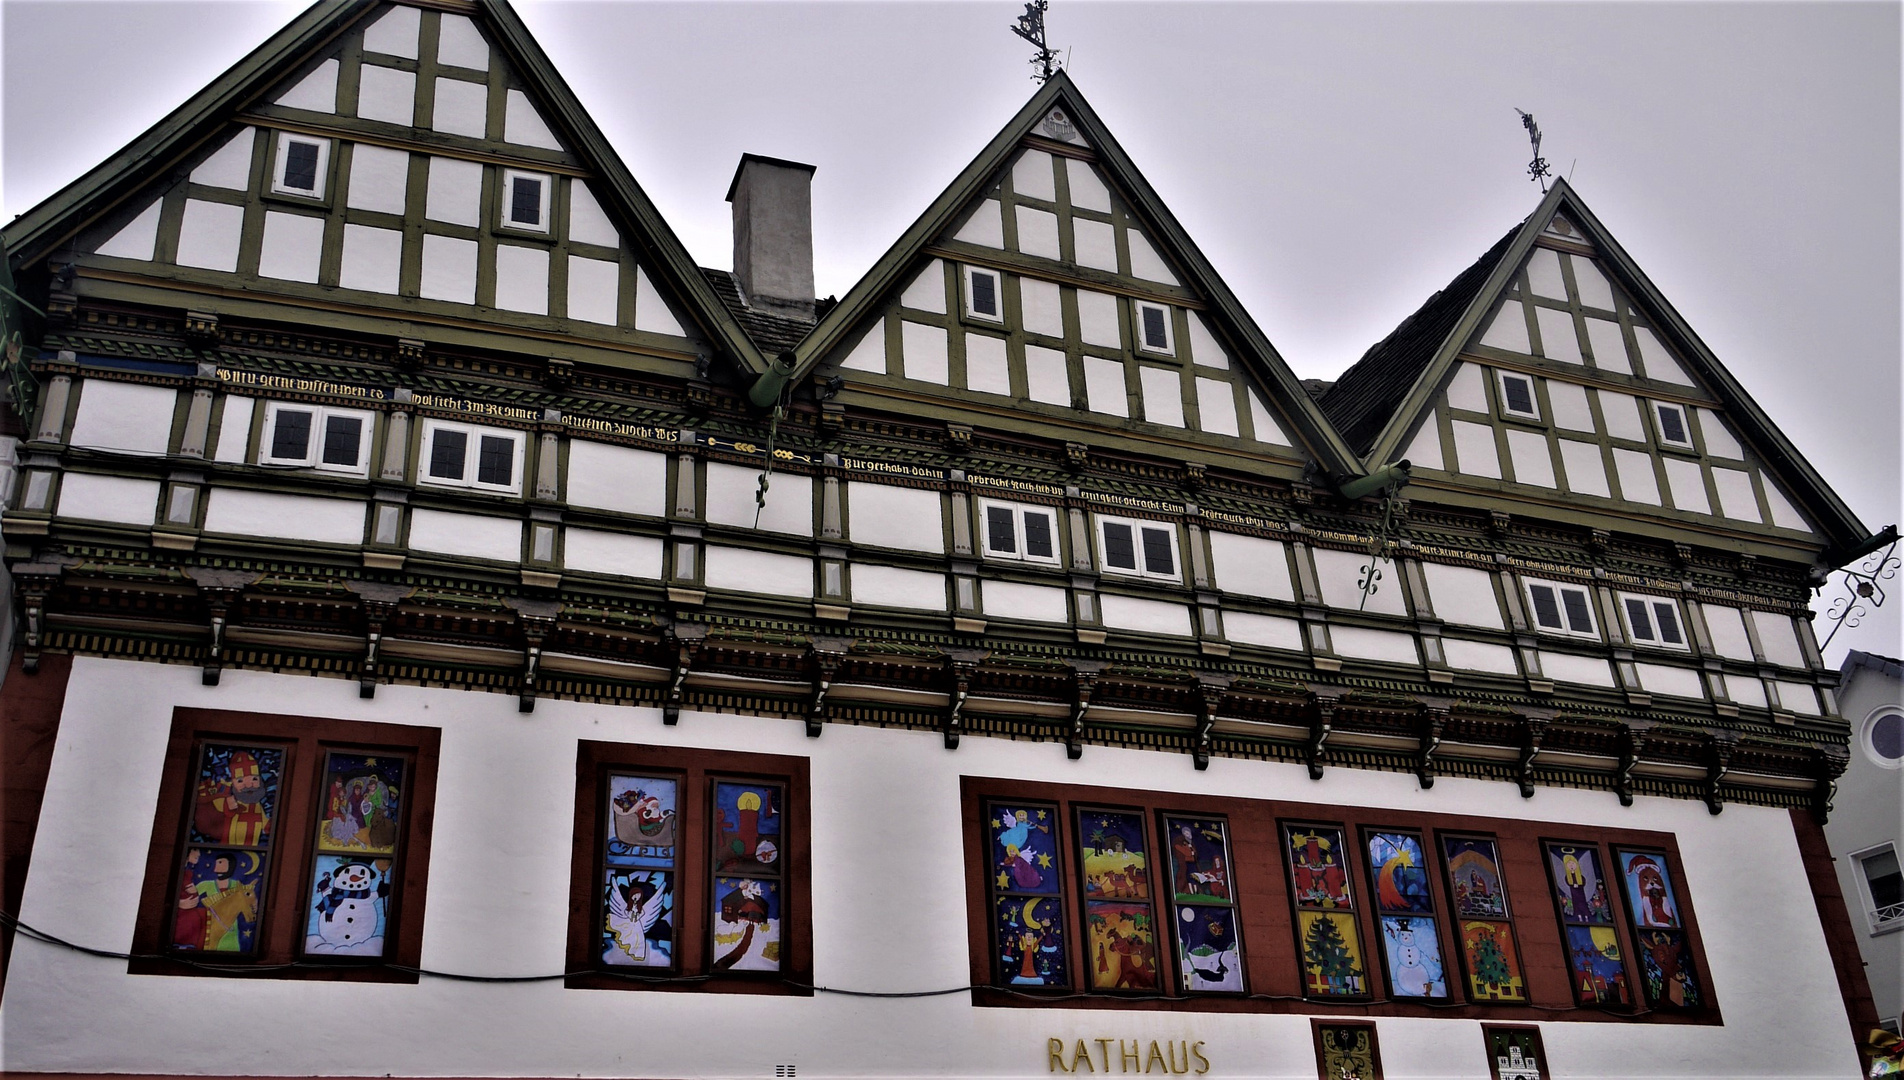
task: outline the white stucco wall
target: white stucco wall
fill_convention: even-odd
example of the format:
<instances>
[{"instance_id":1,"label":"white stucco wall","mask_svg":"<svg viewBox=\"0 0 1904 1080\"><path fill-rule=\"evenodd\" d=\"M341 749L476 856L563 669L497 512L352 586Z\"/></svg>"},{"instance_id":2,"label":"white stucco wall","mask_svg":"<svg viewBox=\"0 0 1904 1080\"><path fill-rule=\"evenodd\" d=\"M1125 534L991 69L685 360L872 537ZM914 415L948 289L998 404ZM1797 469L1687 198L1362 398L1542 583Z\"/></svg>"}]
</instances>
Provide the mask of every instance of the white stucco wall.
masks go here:
<instances>
[{"instance_id":1,"label":"white stucco wall","mask_svg":"<svg viewBox=\"0 0 1904 1080\"><path fill-rule=\"evenodd\" d=\"M458 973L558 973L565 961L577 740L592 738L811 757L814 975L819 985L890 992L962 986L970 979L958 778L967 775L1535 819L1676 832L1724 1026L1544 1022L1541 1026L1554 1077L1850 1077L1857 1074L1838 990L1786 812L1736 806L1714 818L1700 802L1642 798L1626 809L1609 793L1544 788L1524 801L1511 785L1444 778L1424 792L1412 776L1334 768L1313 783L1299 766L1219 759L1198 773L1187 756L1094 747L1071 763L1060 746L971 737L949 754L938 734L835 725L810 740L799 722L685 712L677 728L662 725L656 710L544 700L525 718L511 696L387 685L363 701L353 681L227 670L219 688L202 687L197 668L79 658L74 665L21 915L32 926L107 950L130 947L173 707L191 706L438 726L443 734L421 964ZM470 984L427 978L415 985L128 976L124 964L19 940L0 1009L0 1069L69 1072L717 1077L772 1077L774 1064L797 1064L801 1076L1047 1076L1046 1038L1201 1039L1214 1076L1315 1077L1309 1016L974 1008L966 995L904 1000L565 990L560 983ZM1396 1078L1485 1076L1477 1020L1429 1018L1378 1019L1386 1075Z\"/></svg>"}]
</instances>

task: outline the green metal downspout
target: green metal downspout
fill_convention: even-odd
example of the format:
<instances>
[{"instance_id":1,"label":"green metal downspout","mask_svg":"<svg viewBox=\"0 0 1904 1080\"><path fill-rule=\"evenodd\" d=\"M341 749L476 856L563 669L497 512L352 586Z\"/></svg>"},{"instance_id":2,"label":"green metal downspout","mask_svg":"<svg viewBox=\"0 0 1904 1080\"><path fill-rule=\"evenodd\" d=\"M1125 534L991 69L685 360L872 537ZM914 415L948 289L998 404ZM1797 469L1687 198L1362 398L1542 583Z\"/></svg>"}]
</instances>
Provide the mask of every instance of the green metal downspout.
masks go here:
<instances>
[{"instance_id":1,"label":"green metal downspout","mask_svg":"<svg viewBox=\"0 0 1904 1080\"><path fill-rule=\"evenodd\" d=\"M1410 479L1410 462L1405 459L1386 466L1367 476L1346 483L1339 487L1338 492L1343 499L1353 500L1382 491L1392 485L1398 486L1405 485Z\"/></svg>"},{"instance_id":2,"label":"green metal downspout","mask_svg":"<svg viewBox=\"0 0 1904 1080\"><path fill-rule=\"evenodd\" d=\"M749 389L748 398L753 405L762 408L770 408L778 404L795 371L794 354L789 351L779 354L770 364L769 370L760 374Z\"/></svg>"}]
</instances>

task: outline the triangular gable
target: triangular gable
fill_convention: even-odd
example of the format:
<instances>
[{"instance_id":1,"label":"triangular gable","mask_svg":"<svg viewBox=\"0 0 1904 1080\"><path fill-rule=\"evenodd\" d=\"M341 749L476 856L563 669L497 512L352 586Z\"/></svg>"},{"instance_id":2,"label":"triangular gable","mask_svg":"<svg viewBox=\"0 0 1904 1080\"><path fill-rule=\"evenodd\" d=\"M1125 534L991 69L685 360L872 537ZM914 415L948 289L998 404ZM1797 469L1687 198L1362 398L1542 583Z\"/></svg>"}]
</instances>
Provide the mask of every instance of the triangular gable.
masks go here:
<instances>
[{"instance_id":1,"label":"triangular gable","mask_svg":"<svg viewBox=\"0 0 1904 1080\"><path fill-rule=\"evenodd\" d=\"M183 280L203 294L312 301L415 319L472 320L532 331L650 346L683 354L705 351L704 339L754 372L766 363L506 3L483 0L460 12L401 4L319 3L126 148L7 227L4 240L18 267L35 272L48 257L78 263L79 273L130 280Z\"/></svg>"},{"instance_id":2,"label":"triangular gable","mask_svg":"<svg viewBox=\"0 0 1904 1080\"><path fill-rule=\"evenodd\" d=\"M1111 429L1211 434L1249 452L1316 462L1331 476L1357 473L1360 466L1272 347L1072 84L1061 72L1049 80L796 349L798 377L823 363L854 379L887 377L929 398L940 385L983 409L989 402L1018 416L1052 415ZM990 282L974 282L973 270L992 273Z\"/></svg>"},{"instance_id":3,"label":"triangular gable","mask_svg":"<svg viewBox=\"0 0 1904 1080\"><path fill-rule=\"evenodd\" d=\"M1421 476L1441 474L1486 488L1646 516L1661 516L1789 537L1810 536L1837 552L1856 550L1870 535L1690 329L1564 181L1556 183L1538 209L1340 378L1322 402L1369 468L1406 458Z\"/></svg>"}]
</instances>

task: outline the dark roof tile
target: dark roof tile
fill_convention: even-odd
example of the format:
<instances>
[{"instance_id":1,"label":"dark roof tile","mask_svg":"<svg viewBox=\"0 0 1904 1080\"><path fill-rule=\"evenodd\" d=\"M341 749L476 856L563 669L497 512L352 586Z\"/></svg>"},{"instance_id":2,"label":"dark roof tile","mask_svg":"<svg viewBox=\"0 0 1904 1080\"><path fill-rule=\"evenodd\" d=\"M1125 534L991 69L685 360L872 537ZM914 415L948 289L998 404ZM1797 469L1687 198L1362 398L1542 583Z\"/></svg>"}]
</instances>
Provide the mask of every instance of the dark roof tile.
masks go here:
<instances>
[{"instance_id":1,"label":"dark roof tile","mask_svg":"<svg viewBox=\"0 0 1904 1080\"><path fill-rule=\"evenodd\" d=\"M1395 410L1433 358L1480 291L1512 241L1521 232L1524 223L1515 226L1471 266L1462 271L1450 284L1432 296L1383 340L1372 347L1320 397L1320 408L1356 453L1365 455L1391 420Z\"/></svg>"},{"instance_id":2,"label":"dark roof tile","mask_svg":"<svg viewBox=\"0 0 1904 1080\"><path fill-rule=\"evenodd\" d=\"M747 306L736 278L728 271L701 267L701 272L723 304L734 316L755 344L771 357L782 351L791 349L813 329L814 323L758 311Z\"/></svg>"}]
</instances>

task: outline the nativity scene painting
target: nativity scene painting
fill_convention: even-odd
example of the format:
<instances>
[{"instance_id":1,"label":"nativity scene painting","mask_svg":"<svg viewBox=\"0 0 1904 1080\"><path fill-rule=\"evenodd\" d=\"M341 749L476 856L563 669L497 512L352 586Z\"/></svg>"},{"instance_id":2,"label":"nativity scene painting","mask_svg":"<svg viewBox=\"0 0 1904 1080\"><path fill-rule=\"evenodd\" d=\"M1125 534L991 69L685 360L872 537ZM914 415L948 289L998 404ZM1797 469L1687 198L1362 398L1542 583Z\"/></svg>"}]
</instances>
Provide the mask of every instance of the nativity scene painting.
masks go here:
<instances>
[{"instance_id":1,"label":"nativity scene painting","mask_svg":"<svg viewBox=\"0 0 1904 1080\"><path fill-rule=\"evenodd\" d=\"M1086 896L1095 899L1149 899L1151 895L1149 869L1143 819L1140 814L1080 809L1078 825Z\"/></svg>"},{"instance_id":2,"label":"nativity scene painting","mask_svg":"<svg viewBox=\"0 0 1904 1080\"><path fill-rule=\"evenodd\" d=\"M1450 882L1456 916L1463 918L1504 919L1509 916L1505 889L1501 878L1497 845L1493 839L1473 837L1443 837L1444 861Z\"/></svg>"},{"instance_id":3,"label":"nativity scene painting","mask_svg":"<svg viewBox=\"0 0 1904 1080\"><path fill-rule=\"evenodd\" d=\"M378 755L333 751L327 757L317 841L318 851L357 854L393 855L396 847L405 761L401 756Z\"/></svg>"}]
</instances>

